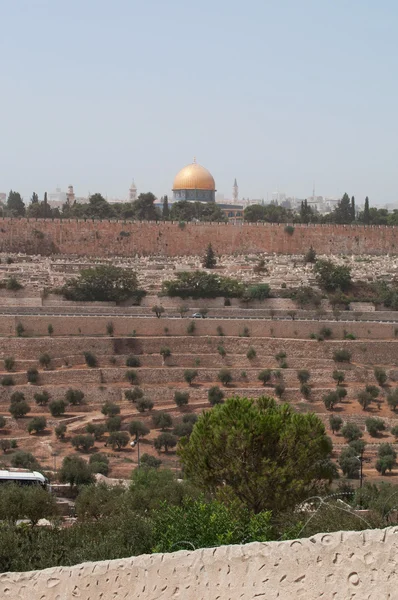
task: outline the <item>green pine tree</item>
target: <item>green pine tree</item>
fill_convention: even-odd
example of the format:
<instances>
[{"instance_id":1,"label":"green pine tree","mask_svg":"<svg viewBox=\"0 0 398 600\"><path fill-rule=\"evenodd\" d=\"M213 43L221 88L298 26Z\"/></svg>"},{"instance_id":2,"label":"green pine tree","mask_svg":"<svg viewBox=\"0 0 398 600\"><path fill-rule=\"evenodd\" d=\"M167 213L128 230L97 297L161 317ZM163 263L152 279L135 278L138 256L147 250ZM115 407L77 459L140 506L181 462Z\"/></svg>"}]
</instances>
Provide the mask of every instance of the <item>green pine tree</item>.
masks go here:
<instances>
[{"instance_id":1,"label":"green pine tree","mask_svg":"<svg viewBox=\"0 0 398 600\"><path fill-rule=\"evenodd\" d=\"M363 217L364 224L369 224L370 222L370 217L369 202L369 198L367 197L366 196L365 201Z\"/></svg>"},{"instance_id":2,"label":"green pine tree","mask_svg":"<svg viewBox=\"0 0 398 600\"><path fill-rule=\"evenodd\" d=\"M211 243L210 243L207 248L205 256L204 256L202 264L204 268L206 268L211 269L215 267L216 263L216 259L214 251L212 247Z\"/></svg>"}]
</instances>

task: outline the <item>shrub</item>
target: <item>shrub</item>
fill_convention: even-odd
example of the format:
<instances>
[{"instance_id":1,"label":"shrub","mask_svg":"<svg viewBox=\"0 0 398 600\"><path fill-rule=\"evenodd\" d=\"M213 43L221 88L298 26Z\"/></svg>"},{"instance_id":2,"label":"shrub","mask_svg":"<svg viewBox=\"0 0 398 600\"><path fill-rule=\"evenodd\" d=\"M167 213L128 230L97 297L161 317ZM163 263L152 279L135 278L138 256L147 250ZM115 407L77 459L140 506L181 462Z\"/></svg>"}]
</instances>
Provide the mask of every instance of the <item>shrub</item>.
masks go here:
<instances>
[{"instance_id":1,"label":"shrub","mask_svg":"<svg viewBox=\"0 0 398 600\"><path fill-rule=\"evenodd\" d=\"M113 450L120 450L128 444L130 439L129 434L125 431L113 431L110 435L108 439L108 444L110 444Z\"/></svg>"},{"instance_id":2,"label":"shrub","mask_svg":"<svg viewBox=\"0 0 398 600\"><path fill-rule=\"evenodd\" d=\"M83 403L83 400L85 395L83 391L76 389L69 388L66 393L65 395L65 399L66 403L68 403L72 405L79 405Z\"/></svg>"},{"instance_id":3,"label":"shrub","mask_svg":"<svg viewBox=\"0 0 398 600\"><path fill-rule=\"evenodd\" d=\"M203 258L202 263L203 268L212 269L216 266L216 259L214 251L212 247L211 242L207 247L206 252Z\"/></svg>"},{"instance_id":4,"label":"shrub","mask_svg":"<svg viewBox=\"0 0 398 600\"><path fill-rule=\"evenodd\" d=\"M41 468L36 458L31 453L22 450L18 450L11 458L11 466L14 468L22 468L31 470L35 470Z\"/></svg>"},{"instance_id":5,"label":"shrub","mask_svg":"<svg viewBox=\"0 0 398 600\"><path fill-rule=\"evenodd\" d=\"M57 400L52 400L49 404L49 408L50 412L53 417L59 417L65 414L67 404L64 400L61 399Z\"/></svg>"},{"instance_id":6,"label":"shrub","mask_svg":"<svg viewBox=\"0 0 398 600\"><path fill-rule=\"evenodd\" d=\"M393 436L397 439L398 439L398 426L395 426L391 428L391 432Z\"/></svg>"},{"instance_id":7,"label":"shrub","mask_svg":"<svg viewBox=\"0 0 398 600\"><path fill-rule=\"evenodd\" d=\"M162 431L168 428L172 427L172 418L170 414L169 413L161 412L156 412L158 413L154 413L152 417L152 421L155 427L158 428L162 429Z\"/></svg>"},{"instance_id":8,"label":"shrub","mask_svg":"<svg viewBox=\"0 0 398 600\"><path fill-rule=\"evenodd\" d=\"M14 404L18 402L26 400L25 399L25 394L24 396L23 392L17 391L12 394L11 393L10 400L11 404Z\"/></svg>"},{"instance_id":9,"label":"shrub","mask_svg":"<svg viewBox=\"0 0 398 600\"><path fill-rule=\"evenodd\" d=\"M85 428L86 432L86 433L90 434L94 436L95 440L97 440L101 439L107 430L106 424L102 423L88 423Z\"/></svg>"},{"instance_id":10,"label":"shrub","mask_svg":"<svg viewBox=\"0 0 398 600\"><path fill-rule=\"evenodd\" d=\"M212 407L213 406L222 403L224 398L224 392L217 386L212 386L208 391L208 400Z\"/></svg>"},{"instance_id":11,"label":"shrub","mask_svg":"<svg viewBox=\"0 0 398 600\"><path fill-rule=\"evenodd\" d=\"M132 402L135 402L144 396L144 394L141 388L137 387L133 388L135 389L129 390L125 390L124 394L125 394L126 399Z\"/></svg>"},{"instance_id":12,"label":"shrub","mask_svg":"<svg viewBox=\"0 0 398 600\"><path fill-rule=\"evenodd\" d=\"M46 418L42 416L32 418L29 422L27 428L29 433L35 432L36 433L41 433L45 429L47 425Z\"/></svg>"},{"instance_id":13,"label":"shrub","mask_svg":"<svg viewBox=\"0 0 398 600\"><path fill-rule=\"evenodd\" d=\"M23 327L22 323L18 323L16 326L16 333L17 337L22 337L25 331L24 327Z\"/></svg>"},{"instance_id":14,"label":"shrub","mask_svg":"<svg viewBox=\"0 0 398 600\"><path fill-rule=\"evenodd\" d=\"M109 475L109 460L105 453L97 453L91 455L89 459L89 463L92 473L99 473L105 476Z\"/></svg>"},{"instance_id":15,"label":"shrub","mask_svg":"<svg viewBox=\"0 0 398 600\"><path fill-rule=\"evenodd\" d=\"M129 367L140 367L141 365L140 361L138 357L133 355L131 355L126 358L126 366Z\"/></svg>"},{"instance_id":16,"label":"shrub","mask_svg":"<svg viewBox=\"0 0 398 600\"><path fill-rule=\"evenodd\" d=\"M317 281L320 287L328 291L334 291L339 288L343 291L347 290L351 284L351 277L350 268L347 266L334 265L332 261L328 260L317 260L314 267L314 271L316 275Z\"/></svg>"},{"instance_id":17,"label":"shrub","mask_svg":"<svg viewBox=\"0 0 398 600\"><path fill-rule=\"evenodd\" d=\"M367 384L365 389L367 393L369 393L375 400L379 395L380 391L378 387L373 385L371 385Z\"/></svg>"},{"instance_id":18,"label":"shrub","mask_svg":"<svg viewBox=\"0 0 398 600\"><path fill-rule=\"evenodd\" d=\"M49 337L50 335L51 337L54 332L54 329L52 324L50 323L47 328L48 333Z\"/></svg>"},{"instance_id":19,"label":"shrub","mask_svg":"<svg viewBox=\"0 0 398 600\"><path fill-rule=\"evenodd\" d=\"M351 352L345 349L339 349L334 352L333 356L333 360L336 362L350 362L351 358Z\"/></svg>"},{"instance_id":20,"label":"shrub","mask_svg":"<svg viewBox=\"0 0 398 600\"><path fill-rule=\"evenodd\" d=\"M219 354L223 359L226 355L226 351L223 345L218 345L217 349Z\"/></svg>"},{"instance_id":21,"label":"shrub","mask_svg":"<svg viewBox=\"0 0 398 600\"><path fill-rule=\"evenodd\" d=\"M337 386L335 391L339 398L339 400L341 400L347 396L347 391L344 387L340 386Z\"/></svg>"},{"instance_id":22,"label":"shrub","mask_svg":"<svg viewBox=\"0 0 398 600\"><path fill-rule=\"evenodd\" d=\"M137 410L140 412L145 412L145 410L152 410L152 409L154 405L153 401L147 398L142 398L138 400L137 399L136 407L137 405Z\"/></svg>"},{"instance_id":23,"label":"shrub","mask_svg":"<svg viewBox=\"0 0 398 600\"><path fill-rule=\"evenodd\" d=\"M381 387L383 387L386 383L388 378L386 372L383 368L379 367L375 367L374 370L374 375L376 380Z\"/></svg>"},{"instance_id":24,"label":"shrub","mask_svg":"<svg viewBox=\"0 0 398 600\"><path fill-rule=\"evenodd\" d=\"M275 392L280 399L285 391L285 386L283 383L279 383L275 385Z\"/></svg>"},{"instance_id":25,"label":"shrub","mask_svg":"<svg viewBox=\"0 0 398 600\"><path fill-rule=\"evenodd\" d=\"M172 355L170 348L166 347L162 347L160 350L160 355L162 356L163 360L164 361Z\"/></svg>"},{"instance_id":26,"label":"shrub","mask_svg":"<svg viewBox=\"0 0 398 600\"><path fill-rule=\"evenodd\" d=\"M125 269L111 265L102 265L95 267L82 269L78 278L69 280L61 290L64 296L68 300L79 301L84 302L89 301L122 302L126 300L132 299L134 303L139 304L141 298L145 295L145 291L138 289L138 281L135 273L129 269Z\"/></svg>"},{"instance_id":27,"label":"shrub","mask_svg":"<svg viewBox=\"0 0 398 600\"><path fill-rule=\"evenodd\" d=\"M122 421L121 417L119 415L115 416L110 416L106 421L105 425L108 432L112 432L119 431L121 428Z\"/></svg>"},{"instance_id":28,"label":"shrub","mask_svg":"<svg viewBox=\"0 0 398 600\"><path fill-rule=\"evenodd\" d=\"M387 396L387 402L389 407L395 412L398 406L398 388L395 388L394 390L390 392Z\"/></svg>"},{"instance_id":29,"label":"shrub","mask_svg":"<svg viewBox=\"0 0 398 600\"><path fill-rule=\"evenodd\" d=\"M280 362L279 365L282 369L284 369L288 368L288 365L286 361L284 360Z\"/></svg>"},{"instance_id":30,"label":"shrub","mask_svg":"<svg viewBox=\"0 0 398 600\"><path fill-rule=\"evenodd\" d=\"M114 334L114 324L112 322L108 322L106 326L106 331L108 335L108 336L112 337Z\"/></svg>"},{"instance_id":31,"label":"shrub","mask_svg":"<svg viewBox=\"0 0 398 600\"><path fill-rule=\"evenodd\" d=\"M187 405L189 400L189 393L185 391L175 391L174 398L175 404L179 407L181 407Z\"/></svg>"},{"instance_id":32,"label":"shrub","mask_svg":"<svg viewBox=\"0 0 398 600\"><path fill-rule=\"evenodd\" d=\"M325 326L320 329L319 333L324 339L328 339L332 338L332 331L330 327L327 327Z\"/></svg>"},{"instance_id":33,"label":"shrub","mask_svg":"<svg viewBox=\"0 0 398 600\"><path fill-rule=\"evenodd\" d=\"M368 432L372 437L377 437L380 432L385 430L386 428L385 424L383 420L378 418L370 417L365 420L365 425Z\"/></svg>"},{"instance_id":34,"label":"shrub","mask_svg":"<svg viewBox=\"0 0 398 600\"><path fill-rule=\"evenodd\" d=\"M239 298L243 295L245 288L244 284L235 279L203 271L196 271L192 272L179 272L174 280L164 281L162 285L162 292L167 295L173 297L177 296L181 298L186 298L190 297L197 298L214 298L218 297L231 298L235 297Z\"/></svg>"},{"instance_id":35,"label":"shrub","mask_svg":"<svg viewBox=\"0 0 398 600\"><path fill-rule=\"evenodd\" d=\"M279 362L280 362L286 358L286 352L282 351L279 352L279 353L275 355L275 359Z\"/></svg>"},{"instance_id":36,"label":"shrub","mask_svg":"<svg viewBox=\"0 0 398 600\"><path fill-rule=\"evenodd\" d=\"M3 429L6 425L6 420L4 416L0 416L0 429Z\"/></svg>"},{"instance_id":37,"label":"shrub","mask_svg":"<svg viewBox=\"0 0 398 600\"><path fill-rule=\"evenodd\" d=\"M80 457L76 456L66 456L63 461L62 466L59 472L59 479L61 483L69 483L71 487L79 485L83 485L93 483L94 479L93 478L92 472L87 462Z\"/></svg>"},{"instance_id":38,"label":"shrub","mask_svg":"<svg viewBox=\"0 0 398 600\"><path fill-rule=\"evenodd\" d=\"M49 393L45 390L41 391L43 392L38 392L34 394L35 403L36 402L39 406L43 406L48 404L50 397Z\"/></svg>"},{"instance_id":39,"label":"shrub","mask_svg":"<svg viewBox=\"0 0 398 600\"><path fill-rule=\"evenodd\" d=\"M165 311L164 307L160 305L154 305L151 310L155 313L157 318L160 318L161 316Z\"/></svg>"},{"instance_id":40,"label":"shrub","mask_svg":"<svg viewBox=\"0 0 398 600\"><path fill-rule=\"evenodd\" d=\"M351 340L355 340L356 338L355 334L351 333L349 333L345 332L344 335L344 339Z\"/></svg>"},{"instance_id":41,"label":"shrub","mask_svg":"<svg viewBox=\"0 0 398 600\"><path fill-rule=\"evenodd\" d=\"M178 440L176 436L168 432L164 432L157 437L154 441L154 447L160 452L163 447L166 454L170 448L174 448L177 444Z\"/></svg>"},{"instance_id":42,"label":"shrub","mask_svg":"<svg viewBox=\"0 0 398 600\"><path fill-rule=\"evenodd\" d=\"M217 326L216 331L217 331L217 335L220 336L224 336L224 334L223 330L221 326Z\"/></svg>"},{"instance_id":43,"label":"shrub","mask_svg":"<svg viewBox=\"0 0 398 600\"><path fill-rule=\"evenodd\" d=\"M219 371L218 376L219 381L225 386L228 386L232 381L232 375L229 369L224 368Z\"/></svg>"},{"instance_id":44,"label":"shrub","mask_svg":"<svg viewBox=\"0 0 398 600\"><path fill-rule=\"evenodd\" d=\"M134 385L138 384L138 376L137 372L133 370L128 370L130 371L127 371L125 376L126 378L130 383L130 384Z\"/></svg>"},{"instance_id":45,"label":"shrub","mask_svg":"<svg viewBox=\"0 0 398 600\"><path fill-rule=\"evenodd\" d=\"M1 385L6 386L12 386L16 383L14 383L14 379L10 376L4 376L1 381Z\"/></svg>"},{"instance_id":46,"label":"shrub","mask_svg":"<svg viewBox=\"0 0 398 600\"><path fill-rule=\"evenodd\" d=\"M376 469L380 474L384 476L388 470L391 472L395 465L395 460L393 456L391 455L387 455L377 460L375 465Z\"/></svg>"},{"instance_id":47,"label":"shrub","mask_svg":"<svg viewBox=\"0 0 398 600\"><path fill-rule=\"evenodd\" d=\"M189 335L193 335L195 331L196 327L196 325L194 321L190 321L190 322L187 327L187 334Z\"/></svg>"},{"instance_id":48,"label":"shrub","mask_svg":"<svg viewBox=\"0 0 398 600\"><path fill-rule=\"evenodd\" d=\"M341 429L343 422L342 418L336 415L332 414L329 418L329 422L332 433L337 433Z\"/></svg>"},{"instance_id":49,"label":"shrub","mask_svg":"<svg viewBox=\"0 0 398 600\"><path fill-rule=\"evenodd\" d=\"M193 369L186 369L184 372L184 378L186 382L190 385L191 385L194 380L198 375L198 371Z\"/></svg>"},{"instance_id":50,"label":"shrub","mask_svg":"<svg viewBox=\"0 0 398 600\"><path fill-rule=\"evenodd\" d=\"M44 353L40 355L39 360L39 364L44 368L48 368L51 362L51 358L49 354L48 353Z\"/></svg>"},{"instance_id":51,"label":"shrub","mask_svg":"<svg viewBox=\"0 0 398 600\"><path fill-rule=\"evenodd\" d=\"M35 368L29 368L27 371L27 381L32 384L37 384L39 377L39 373L37 369Z\"/></svg>"},{"instance_id":52,"label":"shrub","mask_svg":"<svg viewBox=\"0 0 398 600\"><path fill-rule=\"evenodd\" d=\"M65 437L65 436L67 429L66 424L62 423L56 427L54 429L57 439L63 440Z\"/></svg>"},{"instance_id":53,"label":"shrub","mask_svg":"<svg viewBox=\"0 0 398 600\"><path fill-rule=\"evenodd\" d=\"M6 284L6 289L11 291L15 291L19 290L23 288L22 284L13 276L10 276L7 281Z\"/></svg>"},{"instance_id":54,"label":"shrub","mask_svg":"<svg viewBox=\"0 0 398 600\"><path fill-rule=\"evenodd\" d=\"M258 378L262 382L264 386L271 381L272 373L270 369L266 369L264 370L263 370L259 373Z\"/></svg>"},{"instance_id":55,"label":"shrub","mask_svg":"<svg viewBox=\"0 0 398 600\"><path fill-rule=\"evenodd\" d=\"M112 417L117 415L120 414L120 407L114 403L108 400L103 405L101 409L102 414L109 417Z\"/></svg>"},{"instance_id":56,"label":"shrub","mask_svg":"<svg viewBox=\"0 0 398 600\"><path fill-rule=\"evenodd\" d=\"M247 359L251 360L255 358L256 356L256 350L252 347L251 346L248 350L246 355Z\"/></svg>"},{"instance_id":57,"label":"shrub","mask_svg":"<svg viewBox=\"0 0 398 600\"><path fill-rule=\"evenodd\" d=\"M344 475L349 478L358 478L360 470L360 461L356 455L356 450L350 447L342 449L339 459L339 464L342 470Z\"/></svg>"},{"instance_id":58,"label":"shrub","mask_svg":"<svg viewBox=\"0 0 398 600\"><path fill-rule=\"evenodd\" d=\"M358 394L358 401L361 406L363 410L367 410L368 408L371 404L373 400L373 396L364 390L365 391L360 391Z\"/></svg>"},{"instance_id":59,"label":"shrub","mask_svg":"<svg viewBox=\"0 0 398 600\"><path fill-rule=\"evenodd\" d=\"M131 435L135 437L136 441L140 438L145 436L149 434L150 430L148 426L144 423L141 421L134 420L136 421L132 421L129 425L129 431Z\"/></svg>"},{"instance_id":60,"label":"shrub","mask_svg":"<svg viewBox=\"0 0 398 600\"><path fill-rule=\"evenodd\" d=\"M10 414L16 419L24 417L30 410L30 406L28 404L25 400L20 400L22 401L15 402L10 404L9 410Z\"/></svg>"},{"instance_id":61,"label":"shrub","mask_svg":"<svg viewBox=\"0 0 398 600\"><path fill-rule=\"evenodd\" d=\"M243 329L243 330L239 335L239 337L250 337L250 332L248 327L246 325Z\"/></svg>"},{"instance_id":62,"label":"shrub","mask_svg":"<svg viewBox=\"0 0 398 600\"><path fill-rule=\"evenodd\" d=\"M396 460L397 454L392 445L388 443L383 443L379 445L378 452L378 456L381 457L389 455L393 456L394 460L395 458Z\"/></svg>"},{"instance_id":63,"label":"shrub","mask_svg":"<svg viewBox=\"0 0 398 600\"><path fill-rule=\"evenodd\" d=\"M0 439L0 447L4 454L5 453L11 449L11 443L9 439Z\"/></svg>"},{"instance_id":64,"label":"shrub","mask_svg":"<svg viewBox=\"0 0 398 600\"><path fill-rule=\"evenodd\" d=\"M307 263L315 263L316 259L316 253L315 249L311 245L309 249L304 256L304 262Z\"/></svg>"},{"instance_id":65,"label":"shrub","mask_svg":"<svg viewBox=\"0 0 398 600\"><path fill-rule=\"evenodd\" d=\"M286 233L291 236L293 235L295 228L291 225L286 225L284 229L285 233Z\"/></svg>"},{"instance_id":66,"label":"shrub","mask_svg":"<svg viewBox=\"0 0 398 600\"><path fill-rule=\"evenodd\" d=\"M191 435L193 428L193 424L189 423L178 423L174 428L172 433L178 437L180 438L183 437L188 437Z\"/></svg>"},{"instance_id":67,"label":"shrub","mask_svg":"<svg viewBox=\"0 0 398 600\"><path fill-rule=\"evenodd\" d=\"M292 296L295 301L300 308L303 308L309 305L309 306L320 307L322 298L320 293L310 286L301 286L294 292Z\"/></svg>"},{"instance_id":68,"label":"shrub","mask_svg":"<svg viewBox=\"0 0 398 600\"><path fill-rule=\"evenodd\" d=\"M91 352L87 351L88 352L84 352L84 356L86 363L88 367L93 368L97 367L97 359L95 355Z\"/></svg>"},{"instance_id":69,"label":"shrub","mask_svg":"<svg viewBox=\"0 0 398 600\"><path fill-rule=\"evenodd\" d=\"M345 374L343 371L335 370L334 369L332 376L338 385L340 385L344 382L345 378Z\"/></svg>"},{"instance_id":70,"label":"shrub","mask_svg":"<svg viewBox=\"0 0 398 600\"><path fill-rule=\"evenodd\" d=\"M248 301L255 300L262 301L265 299L270 297L271 290L268 284L263 283L249 286L245 292L243 298Z\"/></svg>"},{"instance_id":71,"label":"shrub","mask_svg":"<svg viewBox=\"0 0 398 600\"><path fill-rule=\"evenodd\" d=\"M310 372L307 370L299 370L297 373L297 375L298 379L301 384L304 384L308 382L310 378Z\"/></svg>"},{"instance_id":72,"label":"shrub","mask_svg":"<svg viewBox=\"0 0 398 600\"><path fill-rule=\"evenodd\" d=\"M323 401L324 405L327 410L333 410L335 406L339 401L339 397L337 393L335 392L329 392L323 396Z\"/></svg>"},{"instance_id":73,"label":"shrub","mask_svg":"<svg viewBox=\"0 0 398 600\"><path fill-rule=\"evenodd\" d=\"M309 384L305 383L303 383L302 385L301 383L300 390L301 394L307 399L310 397L311 393L311 387Z\"/></svg>"},{"instance_id":74,"label":"shrub","mask_svg":"<svg viewBox=\"0 0 398 600\"><path fill-rule=\"evenodd\" d=\"M11 357L6 357L4 360L4 365L6 370L10 372L13 371L15 365L15 361L14 357L10 356Z\"/></svg>"},{"instance_id":75,"label":"shrub","mask_svg":"<svg viewBox=\"0 0 398 600\"><path fill-rule=\"evenodd\" d=\"M341 432L343 436L346 440L347 442L351 442L357 440L358 440L363 437L363 433L359 426L352 422L347 422L344 426L341 431Z\"/></svg>"},{"instance_id":76,"label":"shrub","mask_svg":"<svg viewBox=\"0 0 398 600\"><path fill-rule=\"evenodd\" d=\"M162 463L161 459L155 457L146 453L144 453L141 457L140 463L141 467L158 469L161 465Z\"/></svg>"}]
</instances>

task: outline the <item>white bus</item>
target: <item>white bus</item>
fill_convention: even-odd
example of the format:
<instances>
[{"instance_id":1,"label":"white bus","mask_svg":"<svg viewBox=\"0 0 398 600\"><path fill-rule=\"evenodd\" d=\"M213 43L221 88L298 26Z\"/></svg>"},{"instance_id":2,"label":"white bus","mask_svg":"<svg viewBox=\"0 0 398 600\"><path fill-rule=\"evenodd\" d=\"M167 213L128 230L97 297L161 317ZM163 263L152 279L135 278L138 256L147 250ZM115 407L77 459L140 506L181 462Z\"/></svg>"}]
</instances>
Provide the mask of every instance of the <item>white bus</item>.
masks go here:
<instances>
[{"instance_id":1,"label":"white bus","mask_svg":"<svg viewBox=\"0 0 398 600\"><path fill-rule=\"evenodd\" d=\"M0 485L6 483L15 483L21 485L40 485L44 488L47 488L48 484L48 479L39 472L35 471L30 471L27 469L23 469L11 468L6 470L0 468Z\"/></svg>"}]
</instances>

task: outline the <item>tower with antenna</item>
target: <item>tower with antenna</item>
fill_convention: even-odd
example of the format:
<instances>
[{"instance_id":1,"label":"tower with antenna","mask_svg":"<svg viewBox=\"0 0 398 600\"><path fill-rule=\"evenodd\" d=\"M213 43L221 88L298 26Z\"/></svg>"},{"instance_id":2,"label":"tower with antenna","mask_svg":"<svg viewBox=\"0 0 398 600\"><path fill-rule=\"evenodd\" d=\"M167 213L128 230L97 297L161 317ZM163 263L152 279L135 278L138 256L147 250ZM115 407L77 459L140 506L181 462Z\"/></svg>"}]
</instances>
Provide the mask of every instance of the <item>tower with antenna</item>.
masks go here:
<instances>
[{"instance_id":1,"label":"tower with antenna","mask_svg":"<svg viewBox=\"0 0 398 600\"><path fill-rule=\"evenodd\" d=\"M237 180L235 177L233 188L233 201L236 205L238 203L239 197L239 190L237 182Z\"/></svg>"}]
</instances>

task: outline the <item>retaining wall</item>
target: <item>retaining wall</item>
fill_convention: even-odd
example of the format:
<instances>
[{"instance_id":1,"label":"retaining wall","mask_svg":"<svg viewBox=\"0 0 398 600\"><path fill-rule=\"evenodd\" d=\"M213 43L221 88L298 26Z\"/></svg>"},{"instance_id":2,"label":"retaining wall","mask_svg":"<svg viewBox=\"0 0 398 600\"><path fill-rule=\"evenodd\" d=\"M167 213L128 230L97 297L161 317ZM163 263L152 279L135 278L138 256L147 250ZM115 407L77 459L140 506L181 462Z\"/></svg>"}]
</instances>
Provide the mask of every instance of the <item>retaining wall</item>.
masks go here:
<instances>
[{"instance_id":1,"label":"retaining wall","mask_svg":"<svg viewBox=\"0 0 398 600\"><path fill-rule=\"evenodd\" d=\"M396 568L396 558L398 551L398 528L357 532L340 532L328 534L319 534L308 539L230 546L164 554L144 555L132 558L83 564L71 567L62 567L23 573L7 573L0 575L0 598L13 600L69 600L75 597L81 600L127 600L170 600L178 598L185 600L250 600L261 598L268 600L314 599L355 600L391 600L397 597L398 574Z\"/></svg>"}]
</instances>

